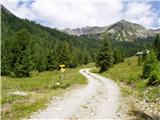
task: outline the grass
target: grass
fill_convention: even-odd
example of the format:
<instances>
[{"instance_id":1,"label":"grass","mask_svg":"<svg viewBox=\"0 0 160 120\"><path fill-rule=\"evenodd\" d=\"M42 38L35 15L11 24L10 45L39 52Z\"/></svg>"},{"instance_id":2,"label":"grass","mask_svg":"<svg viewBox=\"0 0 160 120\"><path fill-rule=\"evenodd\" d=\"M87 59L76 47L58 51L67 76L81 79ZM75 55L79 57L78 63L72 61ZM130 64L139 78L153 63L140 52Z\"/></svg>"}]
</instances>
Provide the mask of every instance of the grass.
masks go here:
<instances>
[{"instance_id":1,"label":"grass","mask_svg":"<svg viewBox=\"0 0 160 120\"><path fill-rule=\"evenodd\" d=\"M128 86L128 88L122 89L122 92L126 94L131 94L136 93L134 94L142 99L146 98L150 100L154 100L160 97L160 90L159 86L155 87L153 87L147 86L147 80L141 78L143 69L142 65L140 66L138 66L138 57L130 57L132 58L128 58L122 63L120 63L115 65L110 69L106 72L102 73L102 75L106 77L114 80L118 82L119 83L123 82L124 83ZM100 69L96 69L91 72L96 72L96 74L99 70Z\"/></svg>"},{"instance_id":2,"label":"grass","mask_svg":"<svg viewBox=\"0 0 160 120\"><path fill-rule=\"evenodd\" d=\"M84 67L90 67L94 64L90 64L85 66L76 68L77 69L67 69L64 73L64 79L62 82L60 79L60 71L48 71L37 74L33 74L32 77L24 78L1 77L1 84L2 90L1 99L2 109L1 116L3 120L7 120L12 119L17 120L25 118L27 118L34 112L41 108L46 108L47 104L52 97L55 96L60 95L64 93L68 87L76 84L80 84L84 85L88 83L87 82L84 76L82 76L79 72L80 69ZM10 93L17 91L22 91L28 93L28 96L25 97L12 95ZM56 85L57 82L61 83L59 84L61 85Z\"/></svg>"}]
</instances>

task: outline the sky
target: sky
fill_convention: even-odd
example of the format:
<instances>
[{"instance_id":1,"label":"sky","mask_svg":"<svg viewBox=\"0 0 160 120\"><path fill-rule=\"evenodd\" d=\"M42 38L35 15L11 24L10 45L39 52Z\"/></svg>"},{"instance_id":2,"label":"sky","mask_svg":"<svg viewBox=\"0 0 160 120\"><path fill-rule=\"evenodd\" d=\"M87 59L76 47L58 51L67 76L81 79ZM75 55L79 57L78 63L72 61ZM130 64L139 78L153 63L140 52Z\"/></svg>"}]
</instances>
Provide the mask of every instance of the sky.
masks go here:
<instances>
[{"instance_id":1,"label":"sky","mask_svg":"<svg viewBox=\"0 0 160 120\"><path fill-rule=\"evenodd\" d=\"M73 28L89 26L106 26L114 23L122 19L124 19L128 21L140 24L146 27L147 28L153 28L155 29L160 28L160 0L1 0L1 4L3 5L14 14L19 17L24 19L28 19L40 24L46 26L53 28L57 28L61 29L68 28Z\"/></svg>"}]
</instances>

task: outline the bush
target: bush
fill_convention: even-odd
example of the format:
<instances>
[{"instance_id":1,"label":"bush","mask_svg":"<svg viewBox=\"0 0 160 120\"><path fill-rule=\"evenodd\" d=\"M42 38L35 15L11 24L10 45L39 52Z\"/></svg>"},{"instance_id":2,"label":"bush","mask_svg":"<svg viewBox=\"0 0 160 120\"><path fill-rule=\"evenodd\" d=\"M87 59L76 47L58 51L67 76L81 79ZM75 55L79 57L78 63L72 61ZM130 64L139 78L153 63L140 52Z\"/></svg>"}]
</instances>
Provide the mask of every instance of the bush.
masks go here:
<instances>
[{"instance_id":1,"label":"bush","mask_svg":"<svg viewBox=\"0 0 160 120\"><path fill-rule=\"evenodd\" d=\"M153 67L156 65L150 64L146 64L145 66L144 64L143 77L144 78L146 79L149 78L152 71L152 70L156 69Z\"/></svg>"},{"instance_id":2,"label":"bush","mask_svg":"<svg viewBox=\"0 0 160 120\"><path fill-rule=\"evenodd\" d=\"M160 84L160 64L156 58L155 54L152 52L149 56L149 57L146 61L144 65L143 74L143 78L148 79L148 85L155 85Z\"/></svg>"},{"instance_id":3,"label":"bush","mask_svg":"<svg viewBox=\"0 0 160 120\"><path fill-rule=\"evenodd\" d=\"M160 65L159 64L155 64L153 71L151 71L151 73L149 77L148 84L149 85L156 85L160 84Z\"/></svg>"}]
</instances>

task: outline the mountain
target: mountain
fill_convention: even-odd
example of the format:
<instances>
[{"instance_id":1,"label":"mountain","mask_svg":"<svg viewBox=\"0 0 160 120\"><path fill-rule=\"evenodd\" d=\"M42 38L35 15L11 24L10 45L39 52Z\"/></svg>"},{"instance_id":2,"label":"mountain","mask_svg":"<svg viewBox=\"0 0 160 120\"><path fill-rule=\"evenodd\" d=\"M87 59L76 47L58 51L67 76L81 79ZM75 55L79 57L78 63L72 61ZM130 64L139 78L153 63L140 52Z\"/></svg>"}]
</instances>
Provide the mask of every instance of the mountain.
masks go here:
<instances>
[{"instance_id":1,"label":"mountain","mask_svg":"<svg viewBox=\"0 0 160 120\"><path fill-rule=\"evenodd\" d=\"M61 30L64 32L68 34L77 35L77 36L84 35L94 35L92 36L97 35L101 37L99 38L104 38L101 36L108 35L109 35L114 39L122 41L133 41L135 39L140 38L144 38L151 37L158 33L160 33L160 31L158 29L156 30L147 29L141 25L134 23L132 23L128 21L122 19L122 20L119 21L115 23L105 27L87 27L71 29L67 28L69 29Z\"/></svg>"},{"instance_id":2,"label":"mountain","mask_svg":"<svg viewBox=\"0 0 160 120\"><path fill-rule=\"evenodd\" d=\"M81 35L96 34L101 33L106 31L108 27L100 27L96 26L92 27L86 26L88 27L78 28L72 29L68 28L61 30L59 31L61 31L68 34L80 36Z\"/></svg>"},{"instance_id":3,"label":"mountain","mask_svg":"<svg viewBox=\"0 0 160 120\"><path fill-rule=\"evenodd\" d=\"M122 41L131 41L137 38L146 38L152 36L154 36L155 32L156 31L147 29L141 25L129 22L125 20L121 20L117 22L109 27L108 28L105 32L106 35L110 35L114 37L112 38Z\"/></svg>"},{"instance_id":4,"label":"mountain","mask_svg":"<svg viewBox=\"0 0 160 120\"><path fill-rule=\"evenodd\" d=\"M153 31L157 32L155 33L160 33L160 28L157 29Z\"/></svg>"}]
</instances>

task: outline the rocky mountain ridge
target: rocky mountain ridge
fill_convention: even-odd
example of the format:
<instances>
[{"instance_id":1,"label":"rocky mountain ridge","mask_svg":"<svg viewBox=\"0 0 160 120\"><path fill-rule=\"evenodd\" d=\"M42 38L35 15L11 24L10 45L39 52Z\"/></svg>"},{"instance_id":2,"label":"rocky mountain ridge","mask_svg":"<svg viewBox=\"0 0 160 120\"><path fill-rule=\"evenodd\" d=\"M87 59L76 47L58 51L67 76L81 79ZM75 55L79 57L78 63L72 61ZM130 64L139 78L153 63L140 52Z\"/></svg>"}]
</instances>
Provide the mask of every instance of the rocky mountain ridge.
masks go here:
<instances>
[{"instance_id":1,"label":"rocky mountain ridge","mask_svg":"<svg viewBox=\"0 0 160 120\"><path fill-rule=\"evenodd\" d=\"M80 36L83 35L109 35L113 37L115 39L117 39L121 41L130 41L136 38L145 38L153 36L156 34L160 34L160 30L159 29L153 30L155 29L147 29L143 26L138 24L127 21L123 19L115 23L108 26L102 27L95 26L93 27L89 27L89 26L81 28L77 28L73 29L67 28L61 31L66 33L68 34Z\"/></svg>"}]
</instances>

